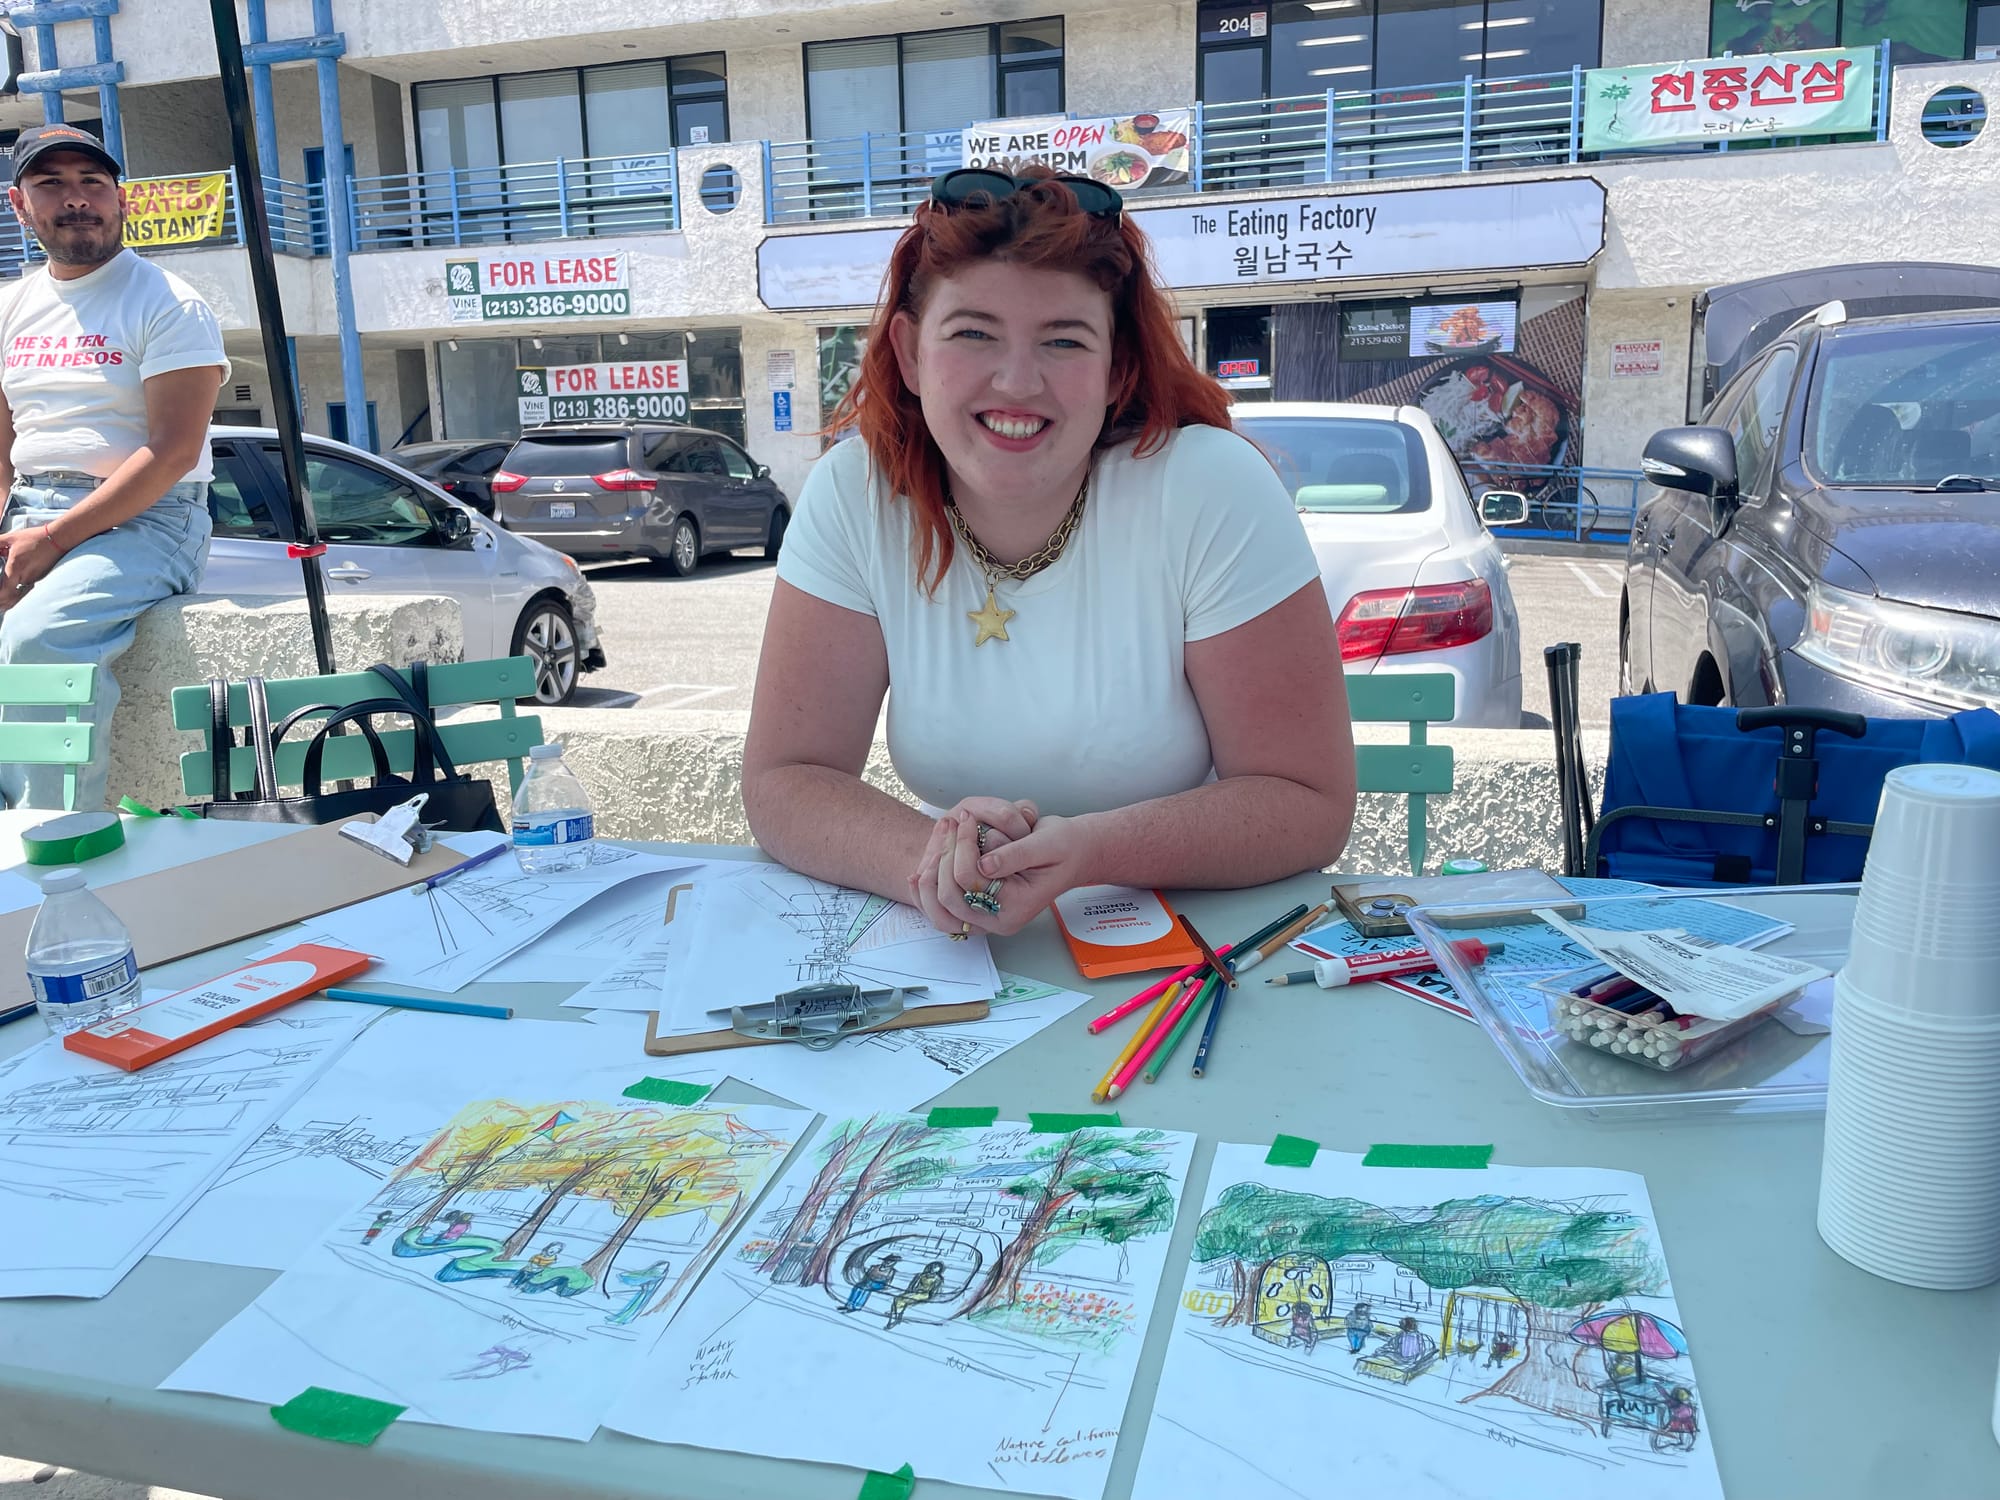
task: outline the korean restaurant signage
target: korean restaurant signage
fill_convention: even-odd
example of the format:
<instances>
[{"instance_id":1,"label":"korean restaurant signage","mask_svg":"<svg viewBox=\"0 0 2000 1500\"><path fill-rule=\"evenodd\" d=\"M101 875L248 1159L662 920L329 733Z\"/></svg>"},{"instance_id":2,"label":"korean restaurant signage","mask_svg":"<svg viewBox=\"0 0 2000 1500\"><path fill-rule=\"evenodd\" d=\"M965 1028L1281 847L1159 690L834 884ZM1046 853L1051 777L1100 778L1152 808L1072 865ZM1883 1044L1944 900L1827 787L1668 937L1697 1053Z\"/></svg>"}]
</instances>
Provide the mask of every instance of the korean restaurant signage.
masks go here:
<instances>
[{"instance_id":1,"label":"korean restaurant signage","mask_svg":"<svg viewBox=\"0 0 2000 1500\"><path fill-rule=\"evenodd\" d=\"M520 252L502 249L471 258L447 259L444 279L448 322L459 324L525 319L629 317L632 306L627 252Z\"/></svg>"},{"instance_id":2,"label":"korean restaurant signage","mask_svg":"<svg viewBox=\"0 0 2000 1500\"><path fill-rule=\"evenodd\" d=\"M1713 58L1588 71L1585 75L1582 150L1600 152L1732 138L1763 138L1867 132L1872 128L1879 56L1874 48L1850 48Z\"/></svg>"},{"instance_id":3,"label":"korean restaurant signage","mask_svg":"<svg viewBox=\"0 0 2000 1500\"><path fill-rule=\"evenodd\" d=\"M688 364L681 359L517 368L517 391L520 423L524 426L545 422L580 421L685 420L688 415Z\"/></svg>"},{"instance_id":4,"label":"korean restaurant signage","mask_svg":"<svg viewBox=\"0 0 2000 1500\"><path fill-rule=\"evenodd\" d=\"M193 176L135 179L124 183L127 209L124 231L124 244L137 247L194 244L220 235L224 226L226 174L217 173Z\"/></svg>"},{"instance_id":5,"label":"korean restaurant signage","mask_svg":"<svg viewBox=\"0 0 2000 1500\"><path fill-rule=\"evenodd\" d=\"M1182 109L1156 113L1083 119L1055 116L974 123L963 132L962 164L1014 173L1033 163L1062 172L1089 177L1120 190L1183 184L1188 181L1191 110Z\"/></svg>"},{"instance_id":6,"label":"korean restaurant signage","mask_svg":"<svg viewBox=\"0 0 2000 1500\"><path fill-rule=\"evenodd\" d=\"M1206 287L1589 264L1603 246L1605 197L1602 185L1586 177L1435 189L1290 197L1138 210L1130 216L1150 239L1158 272L1173 287ZM1398 344L1409 348L1409 324L1397 329Z\"/></svg>"}]
</instances>

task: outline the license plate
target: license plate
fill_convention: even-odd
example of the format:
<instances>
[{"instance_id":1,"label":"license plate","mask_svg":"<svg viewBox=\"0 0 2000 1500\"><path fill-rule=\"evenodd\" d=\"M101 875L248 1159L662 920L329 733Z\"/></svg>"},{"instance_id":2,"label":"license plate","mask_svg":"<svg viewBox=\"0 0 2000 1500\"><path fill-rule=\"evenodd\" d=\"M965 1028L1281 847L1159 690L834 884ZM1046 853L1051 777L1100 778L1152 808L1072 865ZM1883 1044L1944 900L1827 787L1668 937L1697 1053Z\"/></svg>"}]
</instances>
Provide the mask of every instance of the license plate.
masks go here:
<instances>
[{"instance_id":1,"label":"license plate","mask_svg":"<svg viewBox=\"0 0 2000 1500\"><path fill-rule=\"evenodd\" d=\"M564 520L574 519L576 514L576 505L574 501L564 500L549 501L549 518Z\"/></svg>"}]
</instances>

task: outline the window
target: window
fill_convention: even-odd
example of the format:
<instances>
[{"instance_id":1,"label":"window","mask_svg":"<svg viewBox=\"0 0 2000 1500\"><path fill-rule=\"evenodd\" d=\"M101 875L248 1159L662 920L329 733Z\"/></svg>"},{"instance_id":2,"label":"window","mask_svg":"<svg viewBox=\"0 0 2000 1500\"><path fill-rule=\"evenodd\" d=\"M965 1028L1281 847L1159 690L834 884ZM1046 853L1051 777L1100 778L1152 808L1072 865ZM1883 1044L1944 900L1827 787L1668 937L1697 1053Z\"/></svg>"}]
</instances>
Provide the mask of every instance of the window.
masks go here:
<instances>
[{"instance_id":1,"label":"window","mask_svg":"<svg viewBox=\"0 0 2000 1500\"><path fill-rule=\"evenodd\" d=\"M720 452L726 471L731 478L746 481L754 479L754 466L745 454L735 444L716 438L714 445Z\"/></svg>"},{"instance_id":2,"label":"window","mask_svg":"<svg viewBox=\"0 0 2000 1500\"><path fill-rule=\"evenodd\" d=\"M1360 514L1412 514L1430 509L1429 465L1417 430L1392 421L1339 418L1274 418L1258 416L1247 412L1238 428L1270 456L1300 511L1311 513Z\"/></svg>"},{"instance_id":3,"label":"window","mask_svg":"<svg viewBox=\"0 0 2000 1500\"><path fill-rule=\"evenodd\" d=\"M1770 356L1758 372L1725 427L1734 442L1739 492L1749 498L1763 495L1771 452L1775 445L1797 363L1797 352L1789 346L1782 346Z\"/></svg>"},{"instance_id":4,"label":"window","mask_svg":"<svg viewBox=\"0 0 2000 1500\"><path fill-rule=\"evenodd\" d=\"M646 449L644 461L647 467L662 473L688 473L685 459L692 440L688 435L679 433L666 433L652 436Z\"/></svg>"},{"instance_id":5,"label":"window","mask_svg":"<svg viewBox=\"0 0 2000 1500\"><path fill-rule=\"evenodd\" d=\"M234 538L276 540L280 533L264 502L254 471L239 451L229 446L213 445L214 475L209 485L208 504L215 535Z\"/></svg>"},{"instance_id":6,"label":"window","mask_svg":"<svg viewBox=\"0 0 2000 1500\"><path fill-rule=\"evenodd\" d=\"M721 52L675 59L670 64L672 114L675 145L721 144L729 140L725 57Z\"/></svg>"},{"instance_id":7,"label":"window","mask_svg":"<svg viewBox=\"0 0 2000 1500\"><path fill-rule=\"evenodd\" d=\"M1930 488L1952 474L1969 474L2000 482L2000 333L1990 321L1960 324L1888 324L1847 328L1823 342L1814 372L1805 445L1809 467L1826 482L1866 487Z\"/></svg>"},{"instance_id":8,"label":"window","mask_svg":"<svg viewBox=\"0 0 2000 1500\"><path fill-rule=\"evenodd\" d=\"M307 452L307 484L322 541L335 544L406 545L434 545L439 539L433 515L419 491L383 471L346 458ZM274 465L281 462L276 444L269 444L263 450Z\"/></svg>"},{"instance_id":9,"label":"window","mask_svg":"<svg viewBox=\"0 0 2000 1500\"><path fill-rule=\"evenodd\" d=\"M1452 84L1468 76L1497 79L1599 65L1603 0L1291 0L1247 4L1240 0L1202 0L1198 7L1199 93L1205 105L1257 99L1304 100L1333 91L1364 93L1377 89Z\"/></svg>"},{"instance_id":10,"label":"window","mask_svg":"<svg viewBox=\"0 0 2000 1500\"><path fill-rule=\"evenodd\" d=\"M1062 20L1051 18L881 37L806 44L808 134L822 140L871 133L955 133L974 121L1025 114L1061 113L1063 109Z\"/></svg>"},{"instance_id":11,"label":"window","mask_svg":"<svg viewBox=\"0 0 2000 1500\"><path fill-rule=\"evenodd\" d=\"M1893 64L1965 58L1979 46L1978 28L1988 22L1977 12L1969 18L1967 0L1798 0L1793 5L1744 8L1734 0L1711 0L1710 51L1717 55L1728 50L1739 54L1845 46L1865 48L1889 38Z\"/></svg>"}]
</instances>

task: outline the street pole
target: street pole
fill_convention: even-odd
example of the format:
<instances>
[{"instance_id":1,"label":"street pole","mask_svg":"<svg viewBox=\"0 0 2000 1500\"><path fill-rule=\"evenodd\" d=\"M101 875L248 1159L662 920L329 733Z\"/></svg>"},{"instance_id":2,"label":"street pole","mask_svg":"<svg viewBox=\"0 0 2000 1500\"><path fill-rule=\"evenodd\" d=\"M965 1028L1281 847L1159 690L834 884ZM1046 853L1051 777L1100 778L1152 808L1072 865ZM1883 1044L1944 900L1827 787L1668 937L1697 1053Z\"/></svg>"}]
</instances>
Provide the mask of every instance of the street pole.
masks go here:
<instances>
[{"instance_id":1,"label":"street pole","mask_svg":"<svg viewBox=\"0 0 2000 1500\"><path fill-rule=\"evenodd\" d=\"M209 0L222 89L230 129L239 198L238 208L261 330L281 460L298 538L287 550L300 560L318 670L322 676L336 672L320 560L326 547L320 542L307 483L299 404L276 274L260 164L253 145L252 114L234 0ZM337 161L329 156L327 177L330 192L335 181Z\"/></svg>"}]
</instances>

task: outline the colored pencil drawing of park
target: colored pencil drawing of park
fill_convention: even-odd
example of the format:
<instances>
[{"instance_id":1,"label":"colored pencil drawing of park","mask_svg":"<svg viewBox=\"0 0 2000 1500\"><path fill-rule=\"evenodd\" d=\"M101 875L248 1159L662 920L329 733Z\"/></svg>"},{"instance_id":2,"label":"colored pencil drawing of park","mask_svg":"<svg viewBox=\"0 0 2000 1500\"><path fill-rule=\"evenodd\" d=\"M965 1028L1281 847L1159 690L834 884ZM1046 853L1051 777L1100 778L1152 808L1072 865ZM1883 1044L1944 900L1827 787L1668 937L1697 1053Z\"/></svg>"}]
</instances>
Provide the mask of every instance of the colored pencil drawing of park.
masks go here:
<instances>
[{"instance_id":1,"label":"colored pencil drawing of park","mask_svg":"<svg viewBox=\"0 0 2000 1500\"><path fill-rule=\"evenodd\" d=\"M494 1430L587 1438L627 1374L633 1354L651 1342L789 1150L804 1114L767 1107L671 1110L642 1103L486 1101L468 1106L170 1379L169 1385L271 1400L275 1390L316 1383L398 1402L415 1418Z\"/></svg>"},{"instance_id":2,"label":"colored pencil drawing of park","mask_svg":"<svg viewBox=\"0 0 2000 1500\"><path fill-rule=\"evenodd\" d=\"M1192 1138L1169 1132L1094 1127L1053 1135L1006 1123L983 1129L931 1128L921 1116L880 1115L835 1122L770 1193L656 1350L609 1424L647 1438L891 1469L907 1460L925 1477L1034 1492L1093 1497L1102 1491L1174 1221ZM753 1389L800 1415L774 1426L731 1392ZM811 1400L833 1378L843 1390L895 1392L883 1403Z\"/></svg>"},{"instance_id":3,"label":"colored pencil drawing of park","mask_svg":"<svg viewBox=\"0 0 2000 1500\"><path fill-rule=\"evenodd\" d=\"M1265 1167L1262 1149L1223 1145L1219 1146L1134 1495L1145 1500L1188 1494L1191 1481L1277 1486L1271 1493L1318 1494L1329 1455L1314 1435L1336 1425L1353 1433L1333 1467L1347 1479L1413 1495L1513 1496L1537 1481L1574 1490L1601 1474L1622 1496L1720 1496L1692 1364L1641 1178L1607 1171L1491 1168L1474 1172L1362 1168L1359 1158L1323 1152L1306 1170ZM1419 1482L1424 1474L1451 1477L1449 1489Z\"/></svg>"}]
</instances>

